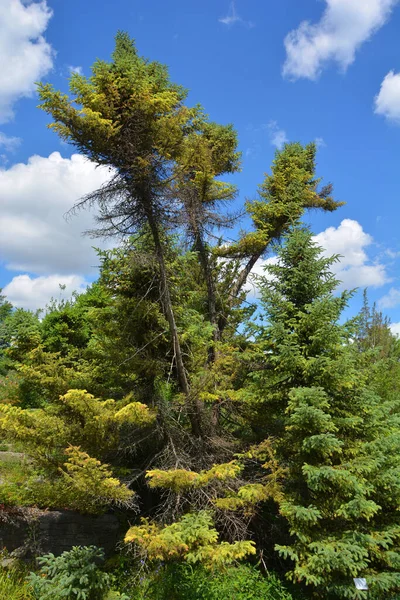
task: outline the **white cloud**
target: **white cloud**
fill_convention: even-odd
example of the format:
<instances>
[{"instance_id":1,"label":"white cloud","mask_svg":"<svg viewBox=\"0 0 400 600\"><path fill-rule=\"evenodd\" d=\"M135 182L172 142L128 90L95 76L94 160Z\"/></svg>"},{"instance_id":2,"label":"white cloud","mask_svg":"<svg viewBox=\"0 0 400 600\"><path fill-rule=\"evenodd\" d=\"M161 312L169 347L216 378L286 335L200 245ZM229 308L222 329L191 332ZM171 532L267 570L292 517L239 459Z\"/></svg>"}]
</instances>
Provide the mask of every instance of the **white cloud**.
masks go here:
<instances>
[{"instance_id":1,"label":"white cloud","mask_svg":"<svg viewBox=\"0 0 400 600\"><path fill-rule=\"evenodd\" d=\"M312 238L323 250L323 255L329 257L336 255L341 255L340 260L331 266L331 270L340 282L338 290L371 287L381 287L390 281L384 264L377 262L372 262L366 251L367 248L373 244L373 238L363 230L362 226L357 221L345 218L338 227L330 227ZM266 266L278 264L278 256L271 256L266 259L259 259L255 265L248 280L247 290L250 300L259 297L258 286L258 277L263 276L272 281L273 276L264 270ZM397 291L399 299L400 304L400 291Z\"/></svg>"},{"instance_id":2,"label":"white cloud","mask_svg":"<svg viewBox=\"0 0 400 600\"><path fill-rule=\"evenodd\" d=\"M339 289L352 289L358 287L380 287L389 281L384 263L372 263L365 249L373 244L373 238L363 230L362 226L357 221L345 218L338 227L330 227L313 237L314 241L323 248L323 255L329 257L337 254L341 255L340 261L333 264L331 270L340 282ZM276 264L278 258L273 256L265 260L260 259L251 273L255 276L255 284L259 275L264 275L264 267L269 264Z\"/></svg>"},{"instance_id":3,"label":"white cloud","mask_svg":"<svg viewBox=\"0 0 400 600\"><path fill-rule=\"evenodd\" d=\"M383 116L389 120L400 124L400 73L396 73L392 70L387 74L382 83L378 94L375 98L375 107L374 111L375 113Z\"/></svg>"},{"instance_id":4,"label":"white cloud","mask_svg":"<svg viewBox=\"0 0 400 600\"><path fill-rule=\"evenodd\" d=\"M5 151L10 152L14 151L20 145L22 141L21 138L16 137L12 136L8 136L2 132L0 132L0 147L4 148Z\"/></svg>"},{"instance_id":5,"label":"white cloud","mask_svg":"<svg viewBox=\"0 0 400 600\"><path fill-rule=\"evenodd\" d=\"M388 293L381 298L378 302L379 307L384 309L393 308L400 304L400 290L395 288L391 288Z\"/></svg>"},{"instance_id":6,"label":"white cloud","mask_svg":"<svg viewBox=\"0 0 400 600\"><path fill-rule=\"evenodd\" d=\"M284 40L287 55L283 68L283 75L292 79L305 78L315 80L328 63L336 62L344 72L355 59L355 55L360 46L365 42L380 28L387 22L393 9L399 0L325 0L327 5L319 23L313 24L308 21L303 21L297 29L290 32Z\"/></svg>"},{"instance_id":7,"label":"white cloud","mask_svg":"<svg viewBox=\"0 0 400 600\"><path fill-rule=\"evenodd\" d=\"M224 24L229 26L232 25L237 22L241 21L241 19L238 15L236 9L235 3L233 0L230 4L228 12L226 16L219 19L220 22Z\"/></svg>"},{"instance_id":8,"label":"white cloud","mask_svg":"<svg viewBox=\"0 0 400 600\"><path fill-rule=\"evenodd\" d=\"M393 334L397 336L400 336L400 322L395 322L397 323L392 323L390 324L390 328Z\"/></svg>"},{"instance_id":9,"label":"white cloud","mask_svg":"<svg viewBox=\"0 0 400 600\"><path fill-rule=\"evenodd\" d=\"M4 287L2 292L15 307L31 310L44 309L47 303L53 298L59 300L63 298L70 298L73 291L82 292L86 289L87 285L83 277L76 275L55 275L35 277L32 278L27 274L15 276L11 282ZM61 290L60 286L64 287Z\"/></svg>"},{"instance_id":10,"label":"white cloud","mask_svg":"<svg viewBox=\"0 0 400 600\"><path fill-rule=\"evenodd\" d=\"M82 232L93 227L93 215L88 211L83 211L66 222L64 215L79 198L101 186L110 177L107 168L98 168L80 155L75 154L68 158L63 158L58 151L48 157L33 156L25 163L16 164L7 169L0 169L0 256L8 269L39 274L59 273L64 274L76 273L87 274L99 262L91 245L101 245L98 240L94 241L86 236L82 236Z\"/></svg>"},{"instance_id":11,"label":"white cloud","mask_svg":"<svg viewBox=\"0 0 400 600\"><path fill-rule=\"evenodd\" d=\"M237 13L236 4L234 0L232 0L229 6L228 12L226 16L219 18L219 22L220 22L228 26L231 26L237 23L240 23L244 25L249 28L254 27L254 23L250 21L246 21Z\"/></svg>"},{"instance_id":12,"label":"white cloud","mask_svg":"<svg viewBox=\"0 0 400 600\"><path fill-rule=\"evenodd\" d=\"M325 230L314 237L314 239L324 250L324 256L330 256L337 254L341 255L340 261L336 263L332 266L332 270L337 278L341 282L340 289L352 289L356 287L380 287L389 281L384 264L377 262L372 262L368 256L366 249L373 244L373 238L363 230L362 226L357 221L349 219L344 219L338 227L330 227Z\"/></svg>"},{"instance_id":13,"label":"white cloud","mask_svg":"<svg viewBox=\"0 0 400 600\"><path fill-rule=\"evenodd\" d=\"M70 66L72 65L68 66L68 69L71 74L74 73L78 73L76 74L82 75L83 71L82 67L80 66Z\"/></svg>"},{"instance_id":14,"label":"white cloud","mask_svg":"<svg viewBox=\"0 0 400 600\"><path fill-rule=\"evenodd\" d=\"M341 268L345 268L349 266L361 267L367 259L367 256L364 248L372 244L373 238L363 230L362 226L357 221L349 219L344 219L338 227L330 227L325 230L314 237L315 242L323 247L327 256L338 254L344 255L341 259Z\"/></svg>"},{"instance_id":15,"label":"white cloud","mask_svg":"<svg viewBox=\"0 0 400 600\"><path fill-rule=\"evenodd\" d=\"M246 291L250 300L256 298L260 297L258 289L259 279L261 276L268 280L273 280L274 276L266 270L266 266L276 265L278 262L278 256L271 256L266 259L258 259L252 270L250 275L247 281Z\"/></svg>"},{"instance_id":16,"label":"white cloud","mask_svg":"<svg viewBox=\"0 0 400 600\"><path fill-rule=\"evenodd\" d=\"M285 143L288 143L288 139L285 130L281 129L276 121L270 121L267 127L268 128L271 144L281 151Z\"/></svg>"},{"instance_id":17,"label":"white cloud","mask_svg":"<svg viewBox=\"0 0 400 600\"><path fill-rule=\"evenodd\" d=\"M0 124L9 121L13 116L13 105L18 99L32 95L35 87L35 82L44 76L53 66L53 50L43 37L52 13L45 0L38 2L30 2L18 0L0 0L0 54L1 58L0 81Z\"/></svg>"}]
</instances>

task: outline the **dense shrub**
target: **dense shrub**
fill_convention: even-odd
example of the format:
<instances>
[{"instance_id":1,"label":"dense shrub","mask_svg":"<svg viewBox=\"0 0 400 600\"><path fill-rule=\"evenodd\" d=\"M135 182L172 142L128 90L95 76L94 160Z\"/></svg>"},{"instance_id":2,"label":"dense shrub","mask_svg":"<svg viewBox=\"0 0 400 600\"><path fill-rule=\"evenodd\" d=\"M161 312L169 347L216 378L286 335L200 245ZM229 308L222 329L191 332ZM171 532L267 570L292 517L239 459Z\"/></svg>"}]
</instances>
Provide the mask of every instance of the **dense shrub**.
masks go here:
<instances>
[{"instance_id":1,"label":"dense shrub","mask_svg":"<svg viewBox=\"0 0 400 600\"><path fill-rule=\"evenodd\" d=\"M112 596L110 590L112 577L100 570L98 564L104 557L102 550L93 546L87 547L74 547L57 558L52 554L47 554L39 559L41 569L38 574L31 573L29 579L35 600L102 600L108 598L124 600L129 600L125 597L116 595Z\"/></svg>"}]
</instances>

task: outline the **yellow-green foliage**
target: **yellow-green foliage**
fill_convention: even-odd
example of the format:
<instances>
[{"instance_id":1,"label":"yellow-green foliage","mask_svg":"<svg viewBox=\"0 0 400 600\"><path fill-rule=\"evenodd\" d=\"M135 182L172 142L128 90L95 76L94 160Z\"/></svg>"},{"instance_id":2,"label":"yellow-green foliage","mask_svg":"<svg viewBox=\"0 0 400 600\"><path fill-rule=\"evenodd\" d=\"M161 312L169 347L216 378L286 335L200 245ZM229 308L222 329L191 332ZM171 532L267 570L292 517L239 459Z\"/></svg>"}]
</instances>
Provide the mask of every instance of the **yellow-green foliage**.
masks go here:
<instances>
[{"instance_id":1,"label":"yellow-green foliage","mask_svg":"<svg viewBox=\"0 0 400 600\"><path fill-rule=\"evenodd\" d=\"M147 471L146 476L149 480L149 487L154 488L161 488L168 489L178 494L219 483L227 485L216 486L211 496L213 504L221 510L234 511L243 510L248 513L254 511L255 505L270 498L279 501L281 497L281 480L285 471L277 462L274 456L271 442L267 441L245 454L241 455L242 459L249 458L256 459L261 462L266 461L260 467L270 472L262 478L261 483L249 483L238 487L238 478L244 467L243 463L238 460L215 465L210 469L198 473L183 469L175 469L166 471L158 470ZM212 497L214 494L225 494L224 497Z\"/></svg>"},{"instance_id":2,"label":"yellow-green foliage","mask_svg":"<svg viewBox=\"0 0 400 600\"><path fill-rule=\"evenodd\" d=\"M162 560L166 561L179 558L193 564L200 563L210 568L221 568L242 559L251 554L255 554L255 547L253 541L240 541L232 544L218 541L218 533L213 526L213 520L211 514L206 511L201 511L195 514L186 514L179 520L170 525L162 527L143 519L141 525L130 528L125 537L125 542L136 544L150 560Z\"/></svg>"},{"instance_id":3,"label":"yellow-green foliage","mask_svg":"<svg viewBox=\"0 0 400 600\"><path fill-rule=\"evenodd\" d=\"M50 126L63 139L74 144L87 156L96 162L113 164L117 161L119 165L124 159L121 153L121 145L125 140L124 136L135 125L135 139L140 136L133 153L125 157L130 169L136 169L144 175L150 166L155 155L167 160L175 157L181 146L184 128L199 112L197 108L191 110L182 105L186 94L184 89L170 82L166 68L161 64L147 61L138 55L133 42L126 33L118 33L116 39L116 47L111 64L100 60L94 64L90 78L75 73L70 81L71 98L55 89L49 84L38 84L42 109L53 117L54 121Z\"/></svg>"},{"instance_id":4,"label":"yellow-green foliage","mask_svg":"<svg viewBox=\"0 0 400 600\"><path fill-rule=\"evenodd\" d=\"M142 403L110 400L102 401L83 390L70 390L55 402L42 409L24 409L8 405L0 405L0 430L8 440L22 443L26 452L42 470L38 482L34 483L38 476L33 467L27 470L22 494L12 481L4 480L9 503L35 503L41 506L66 507L88 512L97 512L112 504L132 505L133 493L114 476L111 468L101 462L101 458L109 455L116 451L124 435L137 428L151 425L157 414Z\"/></svg>"},{"instance_id":5,"label":"yellow-green foliage","mask_svg":"<svg viewBox=\"0 0 400 600\"><path fill-rule=\"evenodd\" d=\"M25 386L29 387L30 391L37 390L39 395L45 390L45 400L51 400L56 397L67 392L69 388L78 387L80 379L80 373L75 364L71 366L71 361L62 356L59 352L49 352L44 350L44 345L40 344L28 352L24 357L24 361L18 369L18 373L23 379Z\"/></svg>"},{"instance_id":6,"label":"yellow-green foliage","mask_svg":"<svg viewBox=\"0 0 400 600\"><path fill-rule=\"evenodd\" d=\"M255 230L243 236L239 242L220 249L219 254L240 257L262 253L271 242L289 230L290 226L299 219L307 208L317 208L327 211L333 211L344 203L334 201L330 194L331 190L330 186L317 190L320 180L315 177L315 166L316 144L309 144L304 147L297 143L287 144L283 150L276 153L271 175L267 175L263 183L259 187L259 199L245 203L247 210L253 221Z\"/></svg>"},{"instance_id":7,"label":"yellow-green foliage","mask_svg":"<svg viewBox=\"0 0 400 600\"><path fill-rule=\"evenodd\" d=\"M181 492L186 490L205 486L214 481L219 481L224 482L231 479L236 479L240 473L242 469L241 465L236 461L214 465L211 469L199 472L199 473L183 469L175 469L166 471L160 470L152 470L147 472L146 476L149 480L149 486L153 488L161 488L170 489L176 492Z\"/></svg>"},{"instance_id":8,"label":"yellow-green foliage","mask_svg":"<svg viewBox=\"0 0 400 600\"><path fill-rule=\"evenodd\" d=\"M271 499L278 503L282 500L282 485L285 477L286 471L285 467L277 460L273 439L267 439L256 446L252 447L245 453L238 455L238 460L245 464L245 462L251 459L253 466L258 463L260 470L264 470L268 473L260 478L259 483L250 483L240 486L236 491L228 490L225 497L217 498L213 500L215 506L221 510L234 511L242 510L249 514L254 513L255 506L261 502Z\"/></svg>"},{"instance_id":9,"label":"yellow-green foliage","mask_svg":"<svg viewBox=\"0 0 400 600\"><path fill-rule=\"evenodd\" d=\"M231 510L235 511L241 509L245 509L249 511L257 504L266 500L271 497L271 492L267 485L265 485L258 483L253 484L248 484L240 487L237 493L228 496L224 498L218 498L213 502L220 510Z\"/></svg>"},{"instance_id":10,"label":"yellow-green foliage","mask_svg":"<svg viewBox=\"0 0 400 600\"><path fill-rule=\"evenodd\" d=\"M114 505L130 507L134 504L134 493L114 477L109 467L76 447L69 447L64 458L64 464L59 470L58 475L46 478L42 470L38 469L31 461L19 456L12 457L7 460L3 458L0 462L0 475L2 482L0 489L0 504L12 506L30 506L35 505L48 508L66 508L78 510L86 513L98 513L103 511L106 507Z\"/></svg>"},{"instance_id":11,"label":"yellow-green foliage","mask_svg":"<svg viewBox=\"0 0 400 600\"><path fill-rule=\"evenodd\" d=\"M236 479L242 470L242 466L236 461L230 461L232 462L214 465L212 468L207 471L200 472L200 486L204 486L213 481L220 481L224 482L231 479Z\"/></svg>"},{"instance_id":12,"label":"yellow-green foliage","mask_svg":"<svg viewBox=\"0 0 400 600\"><path fill-rule=\"evenodd\" d=\"M125 486L116 478L112 476L112 472L107 465L103 464L96 459L91 457L86 453L81 451L79 447L71 447L66 450L68 458L61 472L66 492L70 500L67 504L75 503L77 507L87 504L88 509L102 508L108 505L113 504L129 506L132 502L134 493Z\"/></svg>"},{"instance_id":13,"label":"yellow-green foliage","mask_svg":"<svg viewBox=\"0 0 400 600\"><path fill-rule=\"evenodd\" d=\"M27 409L6 405L0 405L0 430L9 440L22 442L28 453L45 464L64 463L63 453L69 444L82 446L86 451L96 453L110 451L118 446L122 426L141 427L151 424L157 415L146 406L138 402L132 402L124 406L113 400L102 401L83 390L70 390L52 404L42 409Z\"/></svg>"},{"instance_id":14,"label":"yellow-green foliage","mask_svg":"<svg viewBox=\"0 0 400 600\"><path fill-rule=\"evenodd\" d=\"M55 415L45 410L40 409L32 410L6 405L0 405L0 430L5 437L10 441L14 441L23 442L24 446L28 452L38 458L42 456L46 451L57 447L65 441L65 445L67 445L66 441L68 429L65 423Z\"/></svg>"},{"instance_id":15,"label":"yellow-green foliage","mask_svg":"<svg viewBox=\"0 0 400 600\"><path fill-rule=\"evenodd\" d=\"M137 427L145 426L151 424L155 419L155 413L148 408L145 404L138 402L131 402L124 407L117 411L114 416L115 421L122 424L127 423L125 424L134 425Z\"/></svg>"},{"instance_id":16,"label":"yellow-green foliage","mask_svg":"<svg viewBox=\"0 0 400 600\"><path fill-rule=\"evenodd\" d=\"M183 469L175 469L170 471L152 470L147 472L146 476L149 480L149 486L152 488L161 488L170 489L175 492L180 492L194 487L197 483L199 479L199 474L195 472Z\"/></svg>"}]
</instances>

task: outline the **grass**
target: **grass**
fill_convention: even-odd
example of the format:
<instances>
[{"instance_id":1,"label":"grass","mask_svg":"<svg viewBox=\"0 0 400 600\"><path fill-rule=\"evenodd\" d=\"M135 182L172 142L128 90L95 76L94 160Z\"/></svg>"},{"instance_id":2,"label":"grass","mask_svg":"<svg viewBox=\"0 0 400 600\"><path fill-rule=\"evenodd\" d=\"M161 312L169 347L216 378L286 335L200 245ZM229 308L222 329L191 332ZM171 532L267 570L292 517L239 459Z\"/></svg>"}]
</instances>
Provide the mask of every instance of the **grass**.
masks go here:
<instances>
[{"instance_id":1,"label":"grass","mask_svg":"<svg viewBox=\"0 0 400 600\"><path fill-rule=\"evenodd\" d=\"M27 586L24 580L24 575L12 570L0 569L0 600L33 600L33 596L31 595Z\"/></svg>"}]
</instances>

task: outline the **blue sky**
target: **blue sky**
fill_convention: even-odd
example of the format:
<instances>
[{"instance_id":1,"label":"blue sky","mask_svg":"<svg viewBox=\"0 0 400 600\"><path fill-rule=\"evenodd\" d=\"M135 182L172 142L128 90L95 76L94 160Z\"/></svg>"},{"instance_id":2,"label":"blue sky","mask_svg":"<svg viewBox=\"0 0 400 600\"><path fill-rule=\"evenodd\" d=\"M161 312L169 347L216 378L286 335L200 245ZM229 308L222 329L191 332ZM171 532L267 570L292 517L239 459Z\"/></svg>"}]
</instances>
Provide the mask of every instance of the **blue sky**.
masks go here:
<instances>
[{"instance_id":1,"label":"blue sky","mask_svg":"<svg viewBox=\"0 0 400 600\"><path fill-rule=\"evenodd\" d=\"M238 130L243 159L243 171L234 178L240 189L238 203L255 196L256 189L270 165L276 147L287 141L318 141L318 173L334 186L336 199L346 201L346 206L333 214L312 214L307 219L328 253L338 252L344 256L337 272L345 287L368 286L371 298L392 318L395 330L400 332L400 243L398 234L400 187L398 168L400 141L400 0L280 0L276 2L257 0L168 0L116 0L112 3L89 0L50 0L39 2L0 0L0 53L3 67L0 76L0 283L14 305L35 308L59 294L58 283L67 284L66 294L82 287L96 276L96 257L91 247L94 242L80 234L91 225L91 214L84 214L66 223L62 215L83 194L96 188L107 178L45 128L49 119L37 109L33 82L42 78L66 90L71 67L89 75L90 66L97 57L108 59L113 47L113 37L118 29L127 30L136 40L140 53L168 65L173 79L190 89L189 102L203 104L213 120L233 123ZM360 304L356 298L353 310Z\"/></svg>"}]
</instances>

